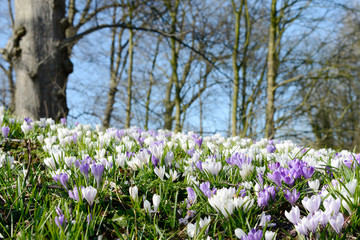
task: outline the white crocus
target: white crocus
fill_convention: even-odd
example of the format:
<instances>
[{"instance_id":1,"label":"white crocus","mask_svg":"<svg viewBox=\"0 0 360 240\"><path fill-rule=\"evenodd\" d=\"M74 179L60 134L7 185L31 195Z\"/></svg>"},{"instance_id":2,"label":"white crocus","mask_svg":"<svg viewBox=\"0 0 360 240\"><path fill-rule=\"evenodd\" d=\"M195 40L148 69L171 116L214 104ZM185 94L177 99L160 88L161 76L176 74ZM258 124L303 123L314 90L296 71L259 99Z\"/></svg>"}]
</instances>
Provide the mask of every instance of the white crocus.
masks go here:
<instances>
[{"instance_id":1,"label":"white crocus","mask_svg":"<svg viewBox=\"0 0 360 240\"><path fill-rule=\"evenodd\" d=\"M187 233L189 237L194 238L192 237L196 236L196 225L191 223L188 223L187 228Z\"/></svg>"},{"instance_id":2,"label":"white crocus","mask_svg":"<svg viewBox=\"0 0 360 240\"><path fill-rule=\"evenodd\" d=\"M315 192L317 192L319 188L320 184L320 183L319 179L317 179L313 181L308 181L309 187Z\"/></svg>"},{"instance_id":3,"label":"white crocus","mask_svg":"<svg viewBox=\"0 0 360 240\"><path fill-rule=\"evenodd\" d=\"M346 187L351 196L353 196L355 192L357 185L357 179L353 179L353 180L345 184Z\"/></svg>"},{"instance_id":4,"label":"white crocus","mask_svg":"<svg viewBox=\"0 0 360 240\"><path fill-rule=\"evenodd\" d=\"M332 218L329 220L330 224L338 234L339 234L343 226L344 222L344 218L342 214L343 213L338 213L338 215L333 218Z\"/></svg>"},{"instance_id":5,"label":"white crocus","mask_svg":"<svg viewBox=\"0 0 360 240\"><path fill-rule=\"evenodd\" d=\"M296 224L300 223L300 209L296 206L297 207L292 207L291 211L289 212L285 211L285 215L288 220L295 225L298 225Z\"/></svg>"},{"instance_id":6,"label":"white crocus","mask_svg":"<svg viewBox=\"0 0 360 240\"><path fill-rule=\"evenodd\" d=\"M164 180L165 170L165 166L160 166L162 167L157 168L159 167L155 167L154 170L155 174L163 181Z\"/></svg>"},{"instance_id":7,"label":"white crocus","mask_svg":"<svg viewBox=\"0 0 360 240\"><path fill-rule=\"evenodd\" d=\"M96 195L97 193L97 189L91 186L87 187L82 189L82 196L86 199L90 206L92 206Z\"/></svg>"},{"instance_id":8,"label":"white crocus","mask_svg":"<svg viewBox=\"0 0 360 240\"><path fill-rule=\"evenodd\" d=\"M199 225L201 229L205 227L209 228L209 223L210 225L211 220L210 216L206 217L204 219L200 218L200 220Z\"/></svg>"},{"instance_id":9,"label":"white crocus","mask_svg":"<svg viewBox=\"0 0 360 240\"><path fill-rule=\"evenodd\" d=\"M54 169L52 170L56 170L56 165L54 159L51 157L47 157L49 158L45 158L44 161L45 165L49 166L47 167Z\"/></svg>"},{"instance_id":10,"label":"white crocus","mask_svg":"<svg viewBox=\"0 0 360 240\"><path fill-rule=\"evenodd\" d=\"M321 197L317 195L314 195L310 197L312 198L305 197L302 201L303 206L311 213L313 213L317 211L318 210L321 203Z\"/></svg>"},{"instance_id":11,"label":"white crocus","mask_svg":"<svg viewBox=\"0 0 360 240\"><path fill-rule=\"evenodd\" d=\"M150 215L151 211L151 203L147 200L145 200L143 206L144 204L144 208L146 212Z\"/></svg>"},{"instance_id":12,"label":"white crocus","mask_svg":"<svg viewBox=\"0 0 360 240\"><path fill-rule=\"evenodd\" d=\"M155 194L154 194L152 199L154 207L154 212L157 212L161 199L161 197L159 195Z\"/></svg>"},{"instance_id":13,"label":"white crocus","mask_svg":"<svg viewBox=\"0 0 360 240\"><path fill-rule=\"evenodd\" d=\"M240 172L240 174L243 180L245 180L247 176L249 176L253 170L254 168L255 167L251 164L245 164L247 163L243 164L242 164Z\"/></svg>"},{"instance_id":14,"label":"white crocus","mask_svg":"<svg viewBox=\"0 0 360 240\"><path fill-rule=\"evenodd\" d=\"M116 164L121 167L123 168L125 166L125 162L127 158L126 154L124 153L119 153L115 159Z\"/></svg>"},{"instance_id":15,"label":"white crocus","mask_svg":"<svg viewBox=\"0 0 360 240\"><path fill-rule=\"evenodd\" d=\"M268 231L266 231L265 234L265 240L271 240L276 239L276 232Z\"/></svg>"},{"instance_id":16,"label":"white crocus","mask_svg":"<svg viewBox=\"0 0 360 240\"><path fill-rule=\"evenodd\" d=\"M235 234L237 238L242 239L244 236L246 238L247 235L246 234L242 229L238 228L235 229Z\"/></svg>"},{"instance_id":17,"label":"white crocus","mask_svg":"<svg viewBox=\"0 0 360 240\"><path fill-rule=\"evenodd\" d=\"M69 169L70 168L71 168L73 164L74 162L75 164L76 158L74 157L65 157L64 159L65 163Z\"/></svg>"},{"instance_id":18,"label":"white crocus","mask_svg":"<svg viewBox=\"0 0 360 240\"><path fill-rule=\"evenodd\" d=\"M138 197L138 190L137 186L133 186L135 187L130 187L129 190L130 195L133 200L136 201L137 201Z\"/></svg>"},{"instance_id":19,"label":"white crocus","mask_svg":"<svg viewBox=\"0 0 360 240\"><path fill-rule=\"evenodd\" d=\"M170 177L173 182L174 182L178 177L179 176L176 170L173 170L171 169L168 175L168 173L165 173L166 177L170 179Z\"/></svg>"}]
</instances>

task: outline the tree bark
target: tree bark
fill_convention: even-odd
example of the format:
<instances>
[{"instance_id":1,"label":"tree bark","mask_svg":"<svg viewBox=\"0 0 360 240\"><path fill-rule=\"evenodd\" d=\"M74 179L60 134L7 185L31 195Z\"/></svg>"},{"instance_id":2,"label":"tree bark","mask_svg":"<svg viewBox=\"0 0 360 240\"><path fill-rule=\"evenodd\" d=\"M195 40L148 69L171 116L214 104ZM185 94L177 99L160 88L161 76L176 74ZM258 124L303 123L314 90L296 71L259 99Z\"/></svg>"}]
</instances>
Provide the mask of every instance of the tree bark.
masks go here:
<instances>
[{"instance_id":1,"label":"tree bark","mask_svg":"<svg viewBox=\"0 0 360 240\"><path fill-rule=\"evenodd\" d=\"M240 24L243 6L243 2L242 0L238 11L234 1L232 1L233 12L235 16L235 39L233 47L232 56L233 78L233 92L232 101L231 122L231 135L236 137L237 133L237 125L238 121L237 116L238 103L239 93L239 74L240 66L237 61L239 44L240 32Z\"/></svg>"},{"instance_id":2,"label":"tree bark","mask_svg":"<svg viewBox=\"0 0 360 240\"><path fill-rule=\"evenodd\" d=\"M276 7L276 0L272 0L271 9L270 23L269 32L268 53L267 66L267 95L266 116L265 137L270 139L274 137L275 133L274 119L275 107L274 103L275 97L276 83L277 69L278 65L277 62L276 45L278 22Z\"/></svg>"},{"instance_id":3,"label":"tree bark","mask_svg":"<svg viewBox=\"0 0 360 240\"><path fill-rule=\"evenodd\" d=\"M130 36L129 37L129 62L128 75L127 92L127 96L126 115L126 119L125 128L130 128L131 116L131 110L132 90L132 81L133 61L133 46L134 48L133 41L133 31L131 28L129 31Z\"/></svg>"},{"instance_id":4,"label":"tree bark","mask_svg":"<svg viewBox=\"0 0 360 240\"><path fill-rule=\"evenodd\" d=\"M166 89L164 101L165 110L164 115L164 129L171 130L172 130L173 120L174 119L172 115L175 104L175 99L173 102L171 99L173 85L177 82L178 82L177 63L177 58L176 39L173 37L171 37L171 53L172 57L171 60L172 74L167 84ZM176 30L176 22L178 10L179 2L180 1L176 0L174 4L174 6L171 6L170 2L166 2L167 7L170 12L171 20L171 34L175 34Z\"/></svg>"},{"instance_id":5,"label":"tree bark","mask_svg":"<svg viewBox=\"0 0 360 240\"><path fill-rule=\"evenodd\" d=\"M66 85L68 76L73 70L73 66L69 58L66 48L59 48L61 41L65 39L65 27L61 20L65 18L65 0L15 0L15 20L14 33L8 44L7 50L14 68L16 76L15 109L16 114L23 117L30 117L36 119L43 117L50 117L56 120L66 116L69 110L66 101Z\"/></svg>"}]
</instances>

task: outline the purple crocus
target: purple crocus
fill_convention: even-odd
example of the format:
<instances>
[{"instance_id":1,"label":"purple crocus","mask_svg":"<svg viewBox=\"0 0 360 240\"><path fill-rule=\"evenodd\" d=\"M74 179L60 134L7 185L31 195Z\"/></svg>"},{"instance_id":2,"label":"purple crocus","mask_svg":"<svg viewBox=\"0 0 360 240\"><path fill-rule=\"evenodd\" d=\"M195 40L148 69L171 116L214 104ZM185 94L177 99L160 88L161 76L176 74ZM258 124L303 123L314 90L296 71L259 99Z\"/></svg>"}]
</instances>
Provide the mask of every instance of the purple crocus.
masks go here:
<instances>
[{"instance_id":1,"label":"purple crocus","mask_svg":"<svg viewBox=\"0 0 360 240\"><path fill-rule=\"evenodd\" d=\"M67 189L66 183L68 182L69 178L67 173L60 173L58 178L60 182L64 187L65 188Z\"/></svg>"},{"instance_id":2,"label":"purple crocus","mask_svg":"<svg viewBox=\"0 0 360 240\"><path fill-rule=\"evenodd\" d=\"M159 162L159 160L153 155L152 154L151 160L154 167L158 167L157 166Z\"/></svg>"},{"instance_id":3,"label":"purple crocus","mask_svg":"<svg viewBox=\"0 0 360 240\"><path fill-rule=\"evenodd\" d=\"M186 151L186 152L190 157L194 157L193 156L196 150L193 148Z\"/></svg>"},{"instance_id":4,"label":"purple crocus","mask_svg":"<svg viewBox=\"0 0 360 240\"><path fill-rule=\"evenodd\" d=\"M202 145L203 139L201 138L197 138L199 139L194 139L195 142L199 148L200 150Z\"/></svg>"},{"instance_id":5,"label":"purple crocus","mask_svg":"<svg viewBox=\"0 0 360 240\"><path fill-rule=\"evenodd\" d=\"M86 161L85 163L81 164L79 168L80 172L84 174L87 179L88 177L88 175L90 167L89 163Z\"/></svg>"},{"instance_id":6,"label":"purple crocus","mask_svg":"<svg viewBox=\"0 0 360 240\"><path fill-rule=\"evenodd\" d=\"M32 122L34 121L30 118L27 117L23 119L28 123L26 124L30 125L31 121Z\"/></svg>"},{"instance_id":7,"label":"purple crocus","mask_svg":"<svg viewBox=\"0 0 360 240\"><path fill-rule=\"evenodd\" d=\"M260 185L263 185L264 182L263 175L262 173L258 173L257 178Z\"/></svg>"},{"instance_id":8,"label":"purple crocus","mask_svg":"<svg viewBox=\"0 0 360 240\"><path fill-rule=\"evenodd\" d=\"M65 126L66 124L66 118L61 118L60 120L61 124Z\"/></svg>"},{"instance_id":9,"label":"purple crocus","mask_svg":"<svg viewBox=\"0 0 360 240\"><path fill-rule=\"evenodd\" d=\"M144 143L145 138L143 138L139 137L137 140L141 146L142 148Z\"/></svg>"},{"instance_id":10,"label":"purple crocus","mask_svg":"<svg viewBox=\"0 0 360 240\"><path fill-rule=\"evenodd\" d=\"M293 185L295 181L293 177L288 169L283 169L286 170L282 172L281 175L282 181L289 185L290 186L292 186Z\"/></svg>"},{"instance_id":11,"label":"purple crocus","mask_svg":"<svg viewBox=\"0 0 360 240\"><path fill-rule=\"evenodd\" d=\"M100 188L100 184L101 180L104 170L104 165L100 164L94 164L93 166L92 164L91 171L92 173L97 182L97 187Z\"/></svg>"},{"instance_id":12,"label":"purple crocus","mask_svg":"<svg viewBox=\"0 0 360 240\"><path fill-rule=\"evenodd\" d=\"M311 178L314 173L315 168L311 166L309 167L302 167L302 172L305 179Z\"/></svg>"},{"instance_id":13,"label":"purple crocus","mask_svg":"<svg viewBox=\"0 0 360 240\"><path fill-rule=\"evenodd\" d=\"M208 182L200 184L200 190L204 193L205 197L206 195L209 199L212 195L212 193L210 189L210 184L211 183Z\"/></svg>"},{"instance_id":14,"label":"purple crocus","mask_svg":"<svg viewBox=\"0 0 360 240\"><path fill-rule=\"evenodd\" d=\"M261 240L263 235L263 234L262 230L255 231L257 230L253 229L248 233L247 237L244 236L242 239L243 240Z\"/></svg>"},{"instance_id":15,"label":"purple crocus","mask_svg":"<svg viewBox=\"0 0 360 240\"><path fill-rule=\"evenodd\" d=\"M67 221L62 211L59 207L56 207L55 210L58 216L55 217L55 222L56 224L59 228L61 230L65 228L66 222Z\"/></svg>"},{"instance_id":16,"label":"purple crocus","mask_svg":"<svg viewBox=\"0 0 360 240\"><path fill-rule=\"evenodd\" d=\"M63 228L65 228L66 220L65 216L63 215L55 217L55 222L57 226L58 226L60 230Z\"/></svg>"},{"instance_id":17,"label":"purple crocus","mask_svg":"<svg viewBox=\"0 0 360 240\"><path fill-rule=\"evenodd\" d=\"M293 207L300 196L300 192L296 192L298 191L294 188L290 193L290 191L286 189L284 192L284 195L285 197Z\"/></svg>"},{"instance_id":18,"label":"purple crocus","mask_svg":"<svg viewBox=\"0 0 360 240\"><path fill-rule=\"evenodd\" d=\"M69 190L69 197L77 201L81 200L80 199L79 192L76 186L75 186L73 190L74 191Z\"/></svg>"},{"instance_id":19,"label":"purple crocus","mask_svg":"<svg viewBox=\"0 0 360 240\"><path fill-rule=\"evenodd\" d=\"M3 134L5 138L7 138L10 131L10 128L7 126L5 126L1 128Z\"/></svg>"},{"instance_id":20,"label":"purple crocus","mask_svg":"<svg viewBox=\"0 0 360 240\"><path fill-rule=\"evenodd\" d=\"M58 216L64 215L62 211L59 207L55 207L55 210Z\"/></svg>"},{"instance_id":21,"label":"purple crocus","mask_svg":"<svg viewBox=\"0 0 360 240\"><path fill-rule=\"evenodd\" d=\"M279 186L281 186L281 182L282 178L281 177L281 173L278 171L274 171L272 174L270 173L267 174L268 178L273 181Z\"/></svg>"},{"instance_id":22,"label":"purple crocus","mask_svg":"<svg viewBox=\"0 0 360 240\"><path fill-rule=\"evenodd\" d=\"M260 192L259 193L257 201L259 207L264 207L268 205L269 203L270 198L270 194L265 190L264 190Z\"/></svg>"},{"instance_id":23,"label":"purple crocus","mask_svg":"<svg viewBox=\"0 0 360 240\"><path fill-rule=\"evenodd\" d=\"M274 153L276 151L276 147L274 145L270 144L266 146L266 151L267 149L268 153Z\"/></svg>"},{"instance_id":24,"label":"purple crocus","mask_svg":"<svg viewBox=\"0 0 360 240\"><path fill-rule=\"evenodd\" d=\"M194 165L201 171L203 171L202 162L203 161L199 161Z\"/></svg>"},{"instance_id":25,"label":"purple crocus","mask_svg":"<svg viewBox=\"0 0 360 240\"><path fill-rule=\"evenodd\" d=\"M268 205L270 200L270 199L275 200L276 193L275 188L274 186L269 186L271 187L268 187L259 192L258 198L257 201L259 207L264 207Z\"/></svg>"},{"instance_id":26,"label":"purple crocus","mask_svg":"<svg viewBox=\"0 0 360 240\"><path fill-rule=\"evenodd\" d=\"M197 198L196 194L192 188L190 187L185 188L187 189L188 196L187 205L188 208L196 202L196 198Z\"/></svg>"}]
</instances>

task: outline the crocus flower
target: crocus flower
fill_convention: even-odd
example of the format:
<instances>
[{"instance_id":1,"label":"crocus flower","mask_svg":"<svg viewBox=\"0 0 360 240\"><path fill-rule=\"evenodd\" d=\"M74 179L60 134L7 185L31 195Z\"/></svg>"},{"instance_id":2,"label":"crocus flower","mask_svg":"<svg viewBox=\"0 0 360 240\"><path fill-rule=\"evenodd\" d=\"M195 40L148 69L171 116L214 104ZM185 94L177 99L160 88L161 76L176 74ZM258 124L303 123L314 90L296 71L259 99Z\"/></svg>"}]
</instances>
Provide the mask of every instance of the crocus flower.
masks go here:
<instances>
[{"instance_id":1,"label":"crocus flower","mask_svg":"<svg viewBox=\"0 0 360 240\"><path fill-rule=\"evenodd\" d=\"M294 208L293 206L290 212L285 211L285 215L287 219L295 225L298 225L296 224L300 223L300 210L296 205Z\"/></svg>"},{"instance_id":2,"label":"crocus flower","mask_svg":"<svg viewBox=\"0 0 360 240\"><path fill-rule=\"evenodd\" d=\"M58 216L64 215L62 211L59 207L55 207L55 210Z\"/></svg>"},{"instance_id":3,"label":"crocus flower","mask_svg":"<svg viewBox=\"0 0 360 240\"><path fill-rule=\"evenodd\" d=\"M84 174L86 178L88 178L88 174L90 167L89 163L88 162L84 162L86 163L81 164L79 168L80 172Z\"/></svg>"},{"instance_id":4,"label":"crocus flower","mask_svg":"<svg viewBox=\"0 0 360 240\"><path fill-rule=\"evenodd\" d=\"M154 194L152 199L153 201L154 208L154 212L156 212L158 209L161 199L159 195L155 194Z\"/></svg>"},{"instance_id":5,"label":"crocus flower","mask_svg":"<svg viewBox=\"0 0 360 240\"><path fill-rule=\"evenodd\" d=\"M291 192L289 190L285 190L284 193L285 198L287 199L292 206L294 206L296 202L300 196L300 192L296 192L298 191L294 188Z\"/></svg>"},{"instance_id":6,"label":"crocus flower","mask_svg":"<svg viewBox=\"0 0 360 240\"><path fill-rule=\"evenodd\" d=\"M87 187L82 189L82 196L86 199L90 206L92 206L94 202L95 197L97 193L97 192L96 188L94 188L91 186Z\"/></svg>"},{"instance_id":7,"label":"crocus flower","mask_svg":"<svg viewBox=\"0 0 360 240\"><path fill-rule=\"evenodd\" d=\"M270 198L273 200L275 200L275 194L276 196L275 187L273 186L269 187L268 187L259 192L258 197L258 201L257 199L258 205L258 206L263 207L267 206L269 204Z\"/></svg>"},{"instance_id":8,"label":"crocus flower","mask_svg":"<svg viewBox=\"0 0 360 240\"><path fill-rule=\"evenodd\" d=\"M191 223L188 223L187 228L187 232L188 236L192 238L196 236L196 225Z\"/></svg>"},{"instance_id":9,"label":"crocus flower","mask_svg":"<svg viewBox=\"0 0 360 240\"><path fill-rule=\"evenodd\" d=\"M80 199L79 193L77 187L75 186L73 190L74 191L69 190L69 197L77 201L81 200Z\"/></svg>"},{"instance_id":10,"label":"crocus flower","mask_svg":"<svg viewBox=\"0 0 360 240\"><path fill-rule=\"evenodd\" d=\"M65 173L60 173L59 176L59 180L60 182L64 187L65 188L67 189L66 183L68 182L69 178L67 174Z\"/></svg>"},{"instance_id":11,"label":"crocus flower","mask_svg":"<svg viewBox=\"0 0 360 240\"><path fill-rule=\"evenodd\" d=\"M212 196L212 193L210 189L210 183L208 182L204 183L201 183L200 185L200 189L204 194L206 196L209 198Z\"/></svg>"},{"instance_id":12,"label":"crocus flower","mask_svg":"<svg viewBox=\"0 0 360 240\"><path fill-rule=\"evenodd\" d=\"M252 229L248 234L247 239L250 240L261 240L263 235L263 234L262 230L257 230L257 231L254 229Z\"/></svg>"},{"instance_id":13,"label":"crocus flower","mask_svg":"<svg viewBox=\"0 0 360 240\"><path fill-rule=\"evenodd\" d=\"M263 191L259 192L257 202L259 207L264 207L268 205L269 203L270 198L270 194L265 190L261 190Z\"/></svg>"},{"instance_id":14,"label":"crocus flower","mask_svg":"<svg viewBox=\"0 0 360 240\"><path fill-rule=\"evenodd\" d=\"M197 139L194 139L195 142L199 148L200 149L202 145L203 139L201 138Z\"/></svg>"},{"instance_id":15,"label":"crocus flower","mask_svg":"<svg viewBox=\"0 0 360 240\"><path fill-rule=\"evenodd\" d=\"M236 237L240 239L247 238L247 236L245 232L241 229L239 228L237 228L236 227L235 232Z\"/></svg>"},{"instance_id":16,"label":"crocus flower","mask_svg":"<svg viewBox=\"0 0 360 240\"><path fill-rule=\"evenodd\" d=\"M266 231L265 234L265 240L271 240L276 239L276 232L268 231Z\"/></svg>"},{"instance_id":17,"label":"crocus flower","mask_svg":"<svg viewBox=\"0 0 360 240\"><path fill-rule=\"evenodd\" d=\"M61 124L65 126L66 124L66 118L61 118L60 120Z\"/></svg>"},{"instance_id":18,"label":"crocus flower","mask_svg":"<svg viewBox=\"0 0 360 240\"><path fill-rule=\"evenodd\" d=\"M307 220L307 218L303 218L296 226L295 224L295 228L298 232L298 233L306 236L308 235L308 231L307 227L305 223Z\"/></svg>"},{"instance_id":19,"label":"crocus flower","mask_svg":"<svg viewBox=\"0 0 360 240\"><path fill-rule=\"evenodd\" d=\"M206 217L204 219L200 218L199 224L201 230L202 229L207 226L207 228L205 232L205 234L207 234L209 227L209 223L210 225L211 219L210 216Z\"/></svg>"},{"instance_id":20,"label":"crocus flower","mask_svg":"<svg viewBox=\"0 0 360 240\"><path fill-rule=\"evenodd\" d=\"M155 167L154 170L155 174L163 181L164 181L165 170L165 166L160 166L162 167L157 168L159 167Z\"/></svg>"},{"instance_id":21,"label":"crocus flower","mask_svg":"<svg viewBox=\"0 0 360 240\"><path fill-rule=\"evenodd\" d=\"M201 171L203 171L202 162L203 161L199 161L194 165Z\"/></svg>"},{"instance_id":22,"label":"crocus flower","mask_svg":"<svg viewBox=\"0 0 360 240\"><path fill-rule=\"evenodd\" d=\"M5 138L7 138L10 131L10 128L7 126L5 126L1 128L3 134Z\"/></svg>"},{"instance_id":23,"label":"crocus flower","mask_svg":"<svg viewBox=\"0 0 360 240\"><path fill-rule=\"evenodd\" d=\"M329 220L330 224L338 234L339 234L343 226L344 222L344 218L342 214L343 213L338 213L337 216L335 216Z\"/></svg>"},{"instance_id":24,"label":"crocus flower","mask_svg":"<svg viewBox=\"0 0 360 240\"><path fill-rule=\"evenodd\" d=\"M308 181L308 184L311 189L315 192L317 192L319 188L320 184L320 183L319 179L317 179L313 181Z\"/></svg>"},{"instance_id":25,"label":"crocus flower","mask_svg":"<svg viewBox=\"0 0 360 240\"><path fill-rule=\"evenodd\" d=\"M157 166L159 162L159 160L154 156L156 155L152 155L151 160L154 167L158 167Z\"/></svg>"},{"instance_id":26,"label":"crocus flower","mask_svg":"<svg viewBox=\"0 0 360 240\"><path fill-rule=\"evenodd\" d=\"M192 188L191 187L187 187L188 198L187 203L188 201L188 208L196 202L196 198L197 198L196 194Z\"/></svg>"},{"instance_id":27,"label":"crocus flower","mask_svg":"<svg viewBox=\"0 0 360 240\"><path fill-rule=\"evenodd\" d=\"M305 197L302 201L303 206L311 213L315 213L318 210L321 203L321 197L317 195L313 195L310 199L307 197Z\"/></svg>"},{"instance_id":28,"label":"crocus flower","mask_svg":"<svg viewBox=\"0 0 360 240\"><path fill-rule=\"evenodd\" d=\"M315 233L317 228L319 224L319 220L318 218L313 216L314 215L309 215L306 217L306 221L302 221L302 223L306 225L307 229L314 234Z\"/></svg>"},{"instance_id":29,"label":"crocus flower","mask_svg":"<svg viewBox=\"0 0 360 240\"><path fill-rule=\"evenodd\" d=\"M268 153L274 153L276 151L276 147L274 145L270 144L266 146L266 151L267 149Z\"/></svg>"},{"instance_id":30,"label":"crocus flower","mask_svg":"<svg viewBox=\"0 0 360 240\"><path fill-rule=\"evenodd\" d=\"M315 169L315 168L311 166L309 167L303 167L302 169L303 175L305 179L311 178L314 173Z\"/></svg>"},{"instance_id":31,"label":"crocus flower","mask_svg":"<svg viewBox=\"0 0 360 240\"><path fill-rule=\"evenodd\" d=\"M65 216L63 215L59 216L56 216L55 218L55 222L57 226L58 226L60 230L63 228L65 228L66 220Z\"/></svg>"},{"instance_id":32,"label":"crocus flower","mask_svg":"<svg viewBox=\"0 0 360 240\"><path fill-rule=\"evenodd\" d=\"M259 226L264 227L271 221L271 215L266 215L263 211L260 219L260 221Z\"/></svg>"},{"instance_id":33,"label":"crocus flower","mask_svg":"<svg viewBox=\"0 0 360 240\"><path fill-rule=\"evenodd\" d=\"M101 180L104 170L104 165L100 164L94 164L93 166L92 164L91 171L95 178L97 182L97 187L100 188L100 184Z\"/></svg>"},{"instance_id":34,"label":"crocus flower","mask_svg":"<svg viewBox=\"0 0 360 240\"><path fill-rule=\"evenodd\" d=\"M281 186L281 173L278 171L274 171L272 174L270 173L267 174L268 178L273 181L279 186Z\"/></svg>"},{"instance_id":35,"label":"crocus flower","mask_svg":"<svg viewBox=\"0 0 360 240\"><path fill-rule=\"evenodd\" d=\"M55 222L57 226L58 226L60 230L64 228L65 228L66 220L66 219L62 211L59 207L56 207L55 210L58 216L55 217Z\"/></svg>"},{"instance_id":36,"label":"crocus flower","mask_svg":"<svg viewBox=\"0 0 360 240\"><path fill-rule=\"evenodd\" d=\"M150 215L151 211L151 203L147 200L145 200L143 206L144 204L144 208L146 212Z\"/></svg>"},{"instance_id":37,"label":"crocus flower","mask_svg":"<svg viewBox=\"0 0 360 240\"><path fill-rule=\"evenodd\" d=\"M136 201L137 201L138 197L138 190L137 186L133 186L135 187L130 187L129 190L130 195L133 200Z\"/></svg>"},{"instance_id":38,"label":"crocus flower","mask_svg":"<svg viewBox=\"0 0 360 240\"><path fill-rule=\"evenodd\" d=\"M326 213L330 216L337 215L340 209L341 204L341 200L339 198L335 200L333 197L327 197L323 202L324 207L325 209L325 213Z\"/></svg>"},{"instance_id":39,"label":"crocus flower","mask_svg":"<svg viewBox=\"0 0 360 240\"><path fill-rule=\"evenodd\" d=\"M165 173L166 177L170 179L170 177L173 182L179 177L179 176L176 170L174 170L170 169L169 175L168 173Z\"/></svg>"}]
</instances>

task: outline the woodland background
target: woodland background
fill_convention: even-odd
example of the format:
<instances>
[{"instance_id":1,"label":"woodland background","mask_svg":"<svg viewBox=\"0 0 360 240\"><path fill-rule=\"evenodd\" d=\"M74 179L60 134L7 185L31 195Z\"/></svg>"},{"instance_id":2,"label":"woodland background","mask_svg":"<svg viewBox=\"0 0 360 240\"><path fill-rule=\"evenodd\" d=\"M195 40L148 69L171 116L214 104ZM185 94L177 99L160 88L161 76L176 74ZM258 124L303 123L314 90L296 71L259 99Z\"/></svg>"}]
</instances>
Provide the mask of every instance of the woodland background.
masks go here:
<instances>
[{"instance_id":1,"label":"woodland background","mask_svg":"<svg viewBox=\"0 0 360 240\"><path fill-rule=\"evenodd\" d=\"M281 139L292 139L312 146L351 149L360 147L360 70L359 66L360 44L360 2L355 0L166 0L160 1L124 0L1 0L0 5L0 51L0 104L22 117L51 117L57 120L66 117L70 123L78 122L125 128L135 125L145 129L166 129L174 131L191 131L206 135L215 133L258 139L262 137Z\"/></svg>"}]
</instances>

